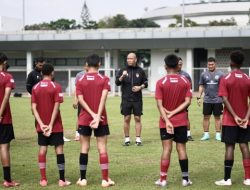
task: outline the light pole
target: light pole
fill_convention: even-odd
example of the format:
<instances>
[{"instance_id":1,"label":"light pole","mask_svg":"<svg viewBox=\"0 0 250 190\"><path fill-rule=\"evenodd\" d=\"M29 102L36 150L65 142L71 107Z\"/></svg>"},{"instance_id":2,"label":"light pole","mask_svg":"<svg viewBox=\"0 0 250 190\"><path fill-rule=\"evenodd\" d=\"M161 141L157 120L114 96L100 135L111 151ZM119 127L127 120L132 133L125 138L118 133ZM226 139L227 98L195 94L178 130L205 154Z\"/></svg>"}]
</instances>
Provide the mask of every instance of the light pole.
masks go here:
<instances>
[{"instance_id":1,"label":"light pole","mask_svg":"<svg viewBox=\"0 0 250 190\"><path fill-rule=\"evenodd\" d=\"M23 6L22 13L23 26L23 30L25 30L25 0L23 0L22 3Z\"/></svg>"},{"instance_id":2,"label":"light pole","mask_svg":"<svg viewBox=\"0 0 250 190\"><path fill-rule=\"evenodd\" d=\"M184 13L185 15L184 11L184 7L185 9L184 2L185 4L184 0L182 0L182 28L186 27L184 25L185 17Z\"/></svg>"}]
</instances>

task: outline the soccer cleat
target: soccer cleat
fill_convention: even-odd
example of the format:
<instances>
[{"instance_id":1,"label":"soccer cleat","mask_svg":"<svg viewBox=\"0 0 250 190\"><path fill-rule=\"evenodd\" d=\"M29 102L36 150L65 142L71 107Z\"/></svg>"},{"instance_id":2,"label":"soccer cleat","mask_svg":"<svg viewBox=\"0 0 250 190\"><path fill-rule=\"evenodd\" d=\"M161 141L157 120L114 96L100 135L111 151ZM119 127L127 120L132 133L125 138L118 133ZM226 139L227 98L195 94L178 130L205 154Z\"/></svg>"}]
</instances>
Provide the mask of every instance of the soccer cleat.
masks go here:
<instances>
[{"instance_id":1,"label":"soccer cleat","mask_svg":"<svg viewBox=\"0 0 250 190\"><path fill-rule=\"evenodd\" d=\"M65 138L67 137L63 137L64 142L70 142L72 140Z\"/></svg>"},{"instance_id":2,"label":"soccer cleat","mask_svg":"<svg viewBox=\"0 0 250 190\"><path fill-rule=\"evenodd\" d=\"M221 141L221 135L220 134L216 134L216 135L215 139L218 141Z\"/></svg>"},{"instance_id":3,"label":"soccer cleat","mask_svg":"<svg viewBox=\"0 0 250 190\"><path fill-rule=\"evenodd\" d=\"M142 142L136 142L135 145L138 146L143 146Z\"/></svg>"},{"instance_id":4,"label":"soccer cleat","mask_svg":"<svg viewBox=\"0 0 250 190\"><path fill-rule=\"evenodd\" d=\"M159 178L156 182L155 180L155 185L159 186L164 187L167 185L167 181L166 180L162 180L162 182Z\"/></svg>"},{"instance_id":5,"label":"soccer cleat","mask_svg":"<svg viewBox=\"0 0 250 190\"><path fill-rule=\"evenodd\" d=\"M44 179L43 180L39 180L41 181L39 182L40 186L44 187L48 185L48 180Z\"/></svg>"},{"instance_id":6,"label":"soccer cleat","mask_svg":"<svg viewBox=\"0 0 250 190\"><path fill-rule=\"evenodd\" d=\"M195 140L191 137L193 136L189 136L187 137L188 141L193 141Z\"/></svg>"},{"instance_id":7,"label":"soccer cleat","mask_svg":"<svg viewBox=\"0 0 250 190\"><path fill-rule=\"evenodd\" d=\"M130 146L130 141L125 141L127 142L124 142L123 146Z\"/></svg>"},{"instance_id":8,"label":"soccer cleat","mask_svg":"<svg viewBox=\"0 0 250 190\"><path fill-rule=\"evenodd\" d=\"M222 180L218 181L215 182L216 185L221 186L231 186L232 184L231 179L226 180L226 182L223 178Z\"/></svg>"},{"instance_id":9,"label":"soccer cleat","mask_svg":"<svg viewBox=\"0 0 250 190\"><path fill-rule=\"evenodd\" d=\"M63 181L64 180L59 180L58 183L59 186L62 187L68 186L72 183L68 181L67 180Z\"/></svg>"},{"instance_id":10,"label":"soccer cleat","mask_svg":"<svg viewBox=\"0 0 250 190\"><path fill-rule=\"evenodd\" d=\"M7 182L9 181L4 181L3 184L4 187L15 187L20 185L21 184L15 181Z\"/></svg>"},{"instance_id":11,"label":"soccer cleat","mask_svg":"<svg viewBox=\"0 0 250 190\"><path fill-rule=\"evenodd\" d=\"M103 187L107 187L115 185L115 182L113 181L109 178L108 181L104 180L102 180L101 186Z\"/></svg>"},{"instance_id":12,"label":"soccer cleat","mask_svg":"<svg viewBox=\"0 0 250 190\"><path fill-rule=\"evenodd\" d=\"M86 179L82 179L81 181L80 177L76 183L77 185L82 186L87 186L87 180Z\"/></svg>"},{"instance_id":13,"label":"soccer cleat","mask_svg":"<svg viewBox=\"0 0 250 190\"><path fill-rule=\"evenodd\" d=\"M204 141L211 139L210 138L209 133L208 135L204 134L202 138L199 140Z\"/></svg>"},{"instance_id":14,"label":"soccer cleat","mask_svg":"<svg viewBox=\"0 0 250 190\"><path fill-rule=\"evenodd\" d=\"M184 187L192 185L192 181L189 179L187 180L183 179L182 182L182 186Z\"/></svg>"},{"instance_id":15,"label":"soccer cleat","mask_svg":"<svg viewBox=\"0 0 250 190\"><path fill-rule=\"evenodd\" d=\"M243 182L244 185L249 186L250 186L250 179L245 179Z\"/></svg>"}]
</instances>

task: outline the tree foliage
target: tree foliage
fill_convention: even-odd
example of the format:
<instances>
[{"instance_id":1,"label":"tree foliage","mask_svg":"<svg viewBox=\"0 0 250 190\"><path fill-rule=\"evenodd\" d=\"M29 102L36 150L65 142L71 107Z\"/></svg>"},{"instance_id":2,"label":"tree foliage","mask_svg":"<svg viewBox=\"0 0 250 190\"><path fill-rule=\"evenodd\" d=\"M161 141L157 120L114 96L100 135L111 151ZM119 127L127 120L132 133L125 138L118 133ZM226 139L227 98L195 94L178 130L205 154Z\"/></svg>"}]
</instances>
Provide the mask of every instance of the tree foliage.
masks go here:
<instances>
[{"instance_id":1,"label":"tree foliage","mask_svg":"<svg viewBox=\"0 0 250 190\"><path fill-rule=\"evenodd\" d=\"M237 23L233 17L229 18L231 19L222 20L218 21L217 20L209 21L209 26L236 26L237 24Z\"/></svg>"},{"instance_id":2,"label":"tree foliage","mask_svg":"<svg viewBox=\"0 0 250 190\"><path fill-rule=\"evenodd\" d=\"M175 15L172 17L176 20L175 23L168 24L170 25L167 27L182 27L182 19L181 15ZM195 22L189 19L186 19L185 17L184 22L184 26L187 27L193 27L198 26L200 25Z\"/></svg>"}]
</instances>

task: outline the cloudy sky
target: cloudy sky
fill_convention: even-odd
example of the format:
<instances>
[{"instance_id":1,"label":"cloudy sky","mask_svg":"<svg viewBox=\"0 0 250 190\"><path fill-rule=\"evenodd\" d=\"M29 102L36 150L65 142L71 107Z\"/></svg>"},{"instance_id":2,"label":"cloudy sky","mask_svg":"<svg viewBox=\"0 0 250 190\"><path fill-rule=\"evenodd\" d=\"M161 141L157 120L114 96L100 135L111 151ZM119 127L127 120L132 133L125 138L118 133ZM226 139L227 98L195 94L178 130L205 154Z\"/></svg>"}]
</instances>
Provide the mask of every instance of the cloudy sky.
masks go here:
<instances>
[{"instance_id":1,"label":"cloudy sky","mask_svg":"<svg viewBox=\"0 0 250 190\"><path fill-rule=\"evenodd\" d=\"M23 14L22 13L23 8L22 3L25 1L25 24L31 24L44 22L48 22L52 20L56 20L60 18L74 19L78 21L80 20L80 15L82 7L84 0L5 0L0 0L1 6L0 16L5 16L19 18L21 19ZM102 18L106 16L113 16L117 14L125 14L128 19L140 18L144 13L146 9L151 10L157 8L166 6L170 7L172 6L176 6L182 3L182 0L86 0L87 5L89 8L91 15L91 19L97 21ZM197 0L185 0L184 3L195 2L199 1Z\"/></svg>"}]
</instances>

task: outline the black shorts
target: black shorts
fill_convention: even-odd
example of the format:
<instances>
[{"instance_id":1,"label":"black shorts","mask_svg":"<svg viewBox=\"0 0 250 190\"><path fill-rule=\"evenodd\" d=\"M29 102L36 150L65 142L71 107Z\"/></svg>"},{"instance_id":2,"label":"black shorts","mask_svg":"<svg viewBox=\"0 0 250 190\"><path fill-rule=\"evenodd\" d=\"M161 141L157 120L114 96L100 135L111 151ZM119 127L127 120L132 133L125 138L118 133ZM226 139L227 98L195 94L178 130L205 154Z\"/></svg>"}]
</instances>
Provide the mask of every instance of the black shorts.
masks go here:
<instances>
[{"instance_id":1,"label":"black shorts","mask_svg":"<svg viewBox=\"0 0 250 190\"><path fill-rule=\"evenodd\" d=\"M63 132L53 133L48 137L44 136L42 132L38 132L38 145L43 146L49 146L47 145L55 146L64 145L64 141L63 136L64 136Z\"/></svg>"},{"instance_id":2,"label":"black shorts","mask_svg":"<svg viewBox=\"0 0 250 190\"><path fill-rule=\"evenodd\" d=\"M223 106L222 103L203 103L203 115L212 115L212 112L214 116L219 116L221 115L223 110Z\"/></svg>"},{"instance_id":3,"label":"black shorts","mask_svg":"<svg viewBox=\"0 0 250 190\"><path fill-rule=\"evenodd\" d=\"M134 102L126 101L123 100L121 103L120 110L121 108L121 114L125 116L127 116L132 114L136 116L140 116L144 114L142 113L143 105L142 101L138 101Z\"/></svg>"},{"instance_id":4,"label":"black shorts","mask_svg":"<svg viewBox=\"0 0 250 190\"><path fill-rule=\"evenodd\" d=\"M94 130L94 136L97 137L101 137L105 136L110 135L109 126L107 125L102 126L98 126L98 128L96 129L92 129L90 126L85 126L79 125L78 131L80 135L86 136L90 136L92 135L92 131Z\"/></svg>"},{"instance_id":5,"label":"black shorts","mask_svg":"<svg viewBox=\"0 0 250 190\"><path fill-rule=\"evenodd\" d=\"M188 141L187 136L187 126L182 126L180 127L175 127L174 130L174 134L171 134L167 133L166 128L160 128L160 136L162 141L165 140L173 139L176 143L186 143Z\"/></svg>"},{"instance_id":6,"label":"black shorts","mask_svg":"<svg viewBox=\"0 0 250 190\"><path fill-rule=\"evenodd\" d=\"M237 126L224 126L223 124L222 129L222 142L223 142L227 144L243 143L247 143L250 142L250 126L249 126L245 129L241 128Z\"/></svg>"},{"instance_id":7,"label":"black shorts","mask_svg":"<svg viewBox=\"0 0 250 190\"><path fill-rule=\"evenodd\" d=\"M0 144L6 144L10 143L12 139L15 139L14 133L13 126L12 124L0 124Z\"/></svg>"}]
</instances>

